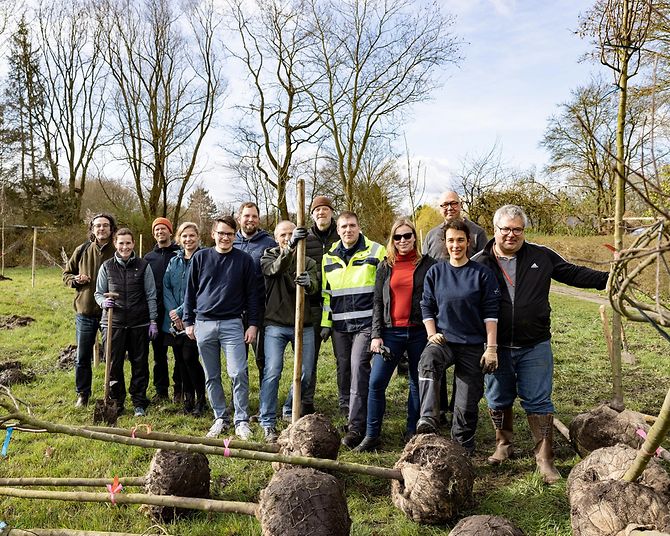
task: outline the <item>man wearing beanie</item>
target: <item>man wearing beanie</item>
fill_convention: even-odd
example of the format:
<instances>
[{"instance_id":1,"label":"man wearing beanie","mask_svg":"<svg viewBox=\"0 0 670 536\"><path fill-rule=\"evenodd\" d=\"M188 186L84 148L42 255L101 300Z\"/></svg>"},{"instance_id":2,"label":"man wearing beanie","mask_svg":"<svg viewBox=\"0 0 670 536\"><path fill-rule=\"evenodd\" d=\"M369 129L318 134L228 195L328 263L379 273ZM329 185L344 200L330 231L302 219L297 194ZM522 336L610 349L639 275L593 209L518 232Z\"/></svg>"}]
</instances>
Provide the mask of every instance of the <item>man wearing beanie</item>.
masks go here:
<instances>
[{"instance_id":1,"label":"man wearing beanie","mask_svg":"<svg viewBox=\"0 0 670 536\"><path fill-rule=\"evenodd\" d=\"M310 213L314 223L308 231L306 242L306 256L315 260L317 264L318 287L321 288L321 265L323 256L339 238L336 225L332 200L325 196L316 196L310 207ZM302 415L315 413L314 398L317 376L317 366L320 348L322 341L320 334L320 324L317 320L313 323L314 335L314 352L315 360L312 377L307 387L302 394ZM320 319L322 315L322 297L321 293L310 296L311 319ZM346 407L341 410L346 410Z\"/></svg>"},{"instance_id":2,"label":"man wearing beanie","mask_svg":"<svg viewBox=\"0 0 670 536\"><path fill-rule=\"evenodd\" d=\"M150 265L155 280L157 296L158 314L158 323L162 323L165 313L163 301L163 278L168 265L171 258L175 256L179 250L179 246L172 241L173 226L170 220L164 217L157 217L152 224L152 234L157 242L153 250L147 253L144 258ZM154 402L166 401L169 397L169 378L167 348L163 332L159 331L158 335L152 342L154 360L153 375L153 381L156 392ZM173 373L174 395L175 403L180 403L182 395L181 382L181 374L176 365Z\"/></svg>"}]
</instances>

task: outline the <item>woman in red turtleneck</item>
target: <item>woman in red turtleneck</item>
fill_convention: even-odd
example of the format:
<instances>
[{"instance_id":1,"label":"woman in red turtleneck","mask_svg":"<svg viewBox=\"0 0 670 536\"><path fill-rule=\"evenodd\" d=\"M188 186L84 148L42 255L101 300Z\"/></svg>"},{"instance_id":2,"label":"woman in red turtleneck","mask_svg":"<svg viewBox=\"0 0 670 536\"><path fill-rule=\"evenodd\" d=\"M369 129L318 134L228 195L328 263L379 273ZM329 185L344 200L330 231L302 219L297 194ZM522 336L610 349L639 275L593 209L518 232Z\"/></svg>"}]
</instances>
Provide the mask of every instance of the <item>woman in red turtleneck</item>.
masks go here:
<instances>
[{"instance_id":1,"label":"woman in red turtleneck","mask_svg":"<svg viewBox=\"0 0 670 536\"><path fill-rule=\"evenodd\" d=\"M400 219L393 224L387 248L387 257L377 268L374 298L371 349L373 356L369 387L366 436L354 450L360 452L374 450L381 444L381 427L386 404L385 392L393 372L405 351L408 355L410 388L408 398L407 437L415 434L419 411L418 378L418 361L427 341L427 336L422 320L420 304L425 274L436 261L428 256L422 256L418 250L416 230L412 222L406 219ZM389 352L380 353L385 346Z\"/></svg>"}]
</instances>

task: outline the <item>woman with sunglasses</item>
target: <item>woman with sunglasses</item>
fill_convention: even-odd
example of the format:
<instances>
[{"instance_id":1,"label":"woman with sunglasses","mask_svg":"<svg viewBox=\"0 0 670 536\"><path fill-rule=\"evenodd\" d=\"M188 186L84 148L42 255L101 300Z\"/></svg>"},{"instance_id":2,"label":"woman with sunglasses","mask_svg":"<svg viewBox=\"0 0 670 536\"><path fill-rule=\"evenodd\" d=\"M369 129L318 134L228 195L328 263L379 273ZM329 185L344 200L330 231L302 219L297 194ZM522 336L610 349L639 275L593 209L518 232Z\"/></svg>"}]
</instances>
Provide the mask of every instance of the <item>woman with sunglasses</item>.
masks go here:
<instances>
[{"instance_id":1,"label":"woman with sunglasses","mask_svg":"<svg viewBox=\"0 0 670 536\"><path fill-rule=\"evenodd\" d=\"M375 450L381 443L381 428L386 405L385 391L402 355L407 351L409 366L409 390L407 408L407 438L414 434L419 413L418 378L418 361L428 339L422 320L420 303L426 272L436 261L431 257L421 255L418 249L416 230L412 222L406 219L399 219L393 225L387 247L387 257L377 267L373 307L372 338L370 349L373 354L367 405L367 421L365 438L354 450L361 452Z\"/></svg>"},{"instance_id":2,"label":"woman with sunglasses","mask_svg":"<svg viewBox=\"0 0 670 536\"><path fill-rule=\"evenodd\" d=\"M437 433L439 418L439 389L444 370L453 364L455 381L455 399L451 437L473 455L475 447L475 434L478 417L478 404L484 392L484 373L493 371L497 366L497 322L500 294L496 277L490 269L469 259L467 253L470 240L470 229L461 219L445 224L445 243L449 257L448 261L432 267L426 276L421 306L429 342L419 361L420 418L417 424L417 433Z\"/></svg>"}]
</instances>

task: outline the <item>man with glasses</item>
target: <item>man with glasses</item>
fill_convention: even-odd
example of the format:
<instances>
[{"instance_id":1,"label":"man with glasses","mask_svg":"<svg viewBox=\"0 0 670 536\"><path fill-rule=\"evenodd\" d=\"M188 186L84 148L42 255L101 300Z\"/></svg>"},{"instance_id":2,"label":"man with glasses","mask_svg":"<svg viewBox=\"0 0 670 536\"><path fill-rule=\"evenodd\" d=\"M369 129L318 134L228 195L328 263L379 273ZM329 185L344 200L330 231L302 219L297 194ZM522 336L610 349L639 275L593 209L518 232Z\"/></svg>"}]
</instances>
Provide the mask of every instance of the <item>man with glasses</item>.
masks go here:
<instances>
[{"instance_id":1,"label":"man with glasses","mask_svg":"<svg viewBox=\"0 0 670 536\"><path fill-rule=\"evenodd\" d=\"M231 215L215 219L212 229L212 236L216 246L197 251L192 256L184 300L183 322L185 327L186 335L197 342L206 378L206 386L215 419L206 437L218 437L230 423L221 378L220 348L224 350L228 374L232 382L235 432L240 439L247 440L251 434L248 411L249 389L246 351L245 344L252 344L256 338L259 324L257 281L255 263L250 255L233 247L237 223ZM244 330L242 318L243 311L247 314L248 327Z\"/></svg>"},{"instance_id":2,"label":"man with glasses","mask_svg":"<svg viewBox=\"0 0 670 536\"><path fill-rule=\"evenodd\" d=\"M422 254L429 255L437 260L446 260L449 256L445 246L445 234L444 225L449 222L460 219L464 220L470 231L470 244L467 253L469 259L478 252L482 250L488 240L484 229L475 223L465 218L462 214L462 203L458 194L452 191L442 193L439 199L439 209L444 219L443 223L430 230L424 239L422 247Z\"/></svg>"},{"instance_id":3,"label":"man with glasses","mask_svg":"<svg viewBox=\"0 0 670 536\"><path fill-rule=\"evenodd\" d=\"M551 346L549 291L552 279L576 287L602 289L606 287L608 273L572 264L548 247L525 242L525 229L528 224L528 218L522 209L515 205L505 205L497 210L494 216L494 238L472 259L491 268L497 276L501 291L500 311L498 317L498 369L485 377L486 396L492 421L496 432L496 450L488 459L489 464L497 465L512 456L513 420L513 404L517 395L526 414L534 440L536 464L546 484L554 483L562 477L554 467L553 440L553 418L554 408L551 397L553 382L553 358Z\"/></svg>"},{"instance_id":4,"label":"man with glasses","mask_svg":"<svg viewBox=\"0 0 670 536\"><path fill-rule=\"evenodd\" d=\"M116 252L111 240L117 229L114 218L108 214L100 213L92 217L89 226L89 238L75 249L63 272L64 284L75 289L76 293L74 301L77 348L75 367L75 380L77 396L75 407L80 408L87 406L91 394L92 378L92 369L91 365L95 341L99 327L102 312L94 297L96 281L100 267L103 262L113 257Z\"/></svg>"}]
</instances>

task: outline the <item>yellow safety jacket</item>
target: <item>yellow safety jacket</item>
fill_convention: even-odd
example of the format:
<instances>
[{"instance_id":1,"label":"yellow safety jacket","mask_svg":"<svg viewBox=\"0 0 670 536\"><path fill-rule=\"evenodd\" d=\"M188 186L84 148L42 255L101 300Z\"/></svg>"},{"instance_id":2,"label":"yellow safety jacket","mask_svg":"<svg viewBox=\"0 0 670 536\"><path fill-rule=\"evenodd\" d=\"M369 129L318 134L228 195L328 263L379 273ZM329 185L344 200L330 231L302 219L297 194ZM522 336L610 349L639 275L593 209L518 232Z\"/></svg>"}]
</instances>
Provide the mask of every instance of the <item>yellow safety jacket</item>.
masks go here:
<instances>
[{"instance_id":1,"label":"yellow safety jacket","mask_svg":"<svg viewBox=\"0 0 670 536\"><path fill-rule=\"evenodd\" d=\"M337 253L344 253L341 241L336 242L328 253L323 256L322 263L322 278L323 312L321 326L344 332L356 332L371 326L372 320L374 290L377 267L380 261L384 259L386 252L385 247L363 236L364 243L360 249L354 253L348 263Z\"/></svg>"}]
</instances>

